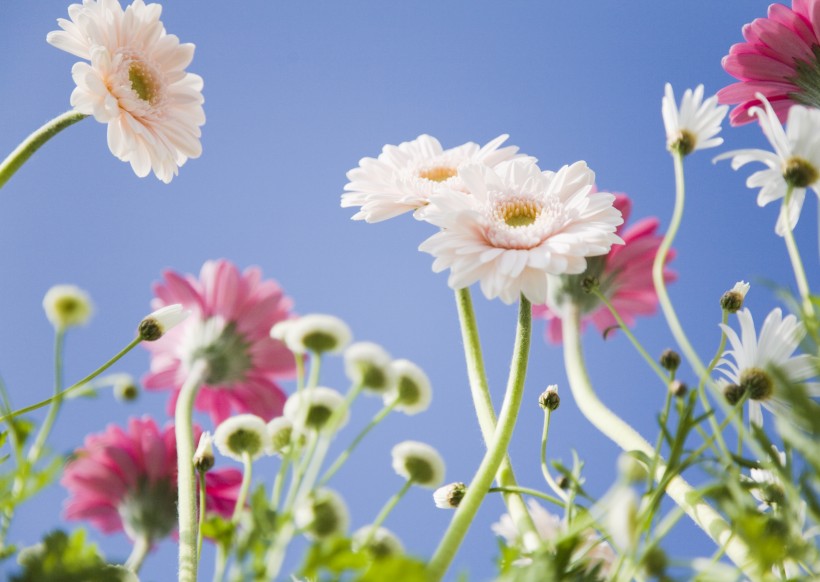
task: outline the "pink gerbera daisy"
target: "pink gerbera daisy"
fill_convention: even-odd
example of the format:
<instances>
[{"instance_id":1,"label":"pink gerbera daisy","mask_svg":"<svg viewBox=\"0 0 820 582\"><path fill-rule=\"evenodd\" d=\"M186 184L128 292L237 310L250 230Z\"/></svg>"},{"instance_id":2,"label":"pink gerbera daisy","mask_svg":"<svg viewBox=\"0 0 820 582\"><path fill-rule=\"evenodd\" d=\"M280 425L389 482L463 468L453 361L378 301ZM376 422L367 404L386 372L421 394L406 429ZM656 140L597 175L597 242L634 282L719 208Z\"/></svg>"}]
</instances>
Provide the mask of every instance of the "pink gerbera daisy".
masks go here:
<instances>
[{"instance_id":1,"label":"pink gerbera daisy","mask_svg":"<svg viewBox=\"0 0 820 582\"><path fill-rule=\"evenodd\" d=\"M196 398L195 408L209 413L215 424L219 424L235 411L254 414L268 420L281 414L286 396L274 380L293 377L295 370L294 357L282 342L271 338L269 332L273 325L290 317L292 303L275 281L262 279L259 268L249 268L242 274L230 261L218 260L204 263L198 279L191 275L184 276L172 271L164 272L164 281L155 285L156 298L151 302L154 309L178 303L193 312L188 318L155 342L144 344L152 353L151 370L144 379L146 389L171 389L175 391L167 409L172 415L178 394L194 362L202 358L208 363L208 372Z\"/></svg>"},{"instance_id":2,"label":"pink gerbera daisy","mask_svg":"<svg viewBox=\"0 0 820 582\"><path fill-rule=\"evenodd\" d=\"M71 494L65 505L65 517L70 520L88 520L105 533L123 531L134 541L142 539L150 543L161 540L171 534L177 526L177 451L173 424L160 431L152 418L146 416L140 419L130 419L126 430L112 424L103 433L88 435L82 448L75 451L74 457L65 468L61 482ZM229 517L234 509L242 479L241 471L233 469L212 470L206 474L206 509ZM197 441L202 430L195 426L194 436Z\"/></svg>"},{"instance_id":3,"label":"pink gerbera daisy","mask_svg":"<svg viewBox=\"0 0 820 582\"><path fill-rule=\"evenodd\" d=\"M820 0L793 0L791 8L781 4L771 4L767 18L759 18L743 27L744 42L733 45L722 63L725 70L740 81L719 91L717 95L720 102L726 104L738 104L730 114L730 121L734 126L751 122L754 118L749 109L762 105L756 93L762 93L768 100L781 121L785 122L789 108L796 103L817 107L820 105Z\"/></svg>"},{"instance_id":4,"label":"pink gerbera daisy","mask_svg":"<svg viewBox=\"0 0 820 582\"><path fill-rule=\"evenodd\" d=\"M564 288L556 293L571 293L574 299L580 303L583 311L582 327L591 321L601 332L618 325L610 310L592 294L580 290L581 279L592 276L597 277L600 289L627 324L634 325L636 315L648 315L655 312L658 302L652 279L652 267L655 256L663 238L656 233L659 226L659 220L653 217L643 219L626 229L621 224L617 233L624 241L624 246L613 246L608 255L588 259L588 268L582 275L571 275L564 278ZM562 322L557 310L545 305L533 306L533 316L548 319L546 334L548 341L558 344L562 342ZM631 212L631 200L625 195L616 193L614 205L622 214L625 224ZM667 283L677 278L673 271L666 269L663 276ZM671 249L666 259L667 263L675 257Z\"/></svg>"}]
</instances>

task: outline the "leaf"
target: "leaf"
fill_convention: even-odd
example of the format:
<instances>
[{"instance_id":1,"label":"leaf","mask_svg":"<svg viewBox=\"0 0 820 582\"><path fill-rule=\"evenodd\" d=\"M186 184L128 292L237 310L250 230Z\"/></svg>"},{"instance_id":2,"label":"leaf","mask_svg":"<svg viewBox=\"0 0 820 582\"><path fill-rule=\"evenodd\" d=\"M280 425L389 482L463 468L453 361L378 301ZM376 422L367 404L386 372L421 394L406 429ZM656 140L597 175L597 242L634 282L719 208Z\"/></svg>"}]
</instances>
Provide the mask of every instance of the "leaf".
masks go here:
<instances>
[{"instance_id":1,"label":"leaf","mask_svg":"<svg viewBox=\"0 0 820 582\"><path fill-rule=\"evenodd\" d=\"M430 579L424 563L413 557L398 555L400 556L392 556L374 561L364 574L354 580L358 582L381 582L390 581L413 582L429 582Z\"/></svg>"},{"instance_id":2,"label":"leaf","mask_svg":"<svg viewBox=\"0 0 820 582\"><path fill-rule=\"evenodd\" d=\"M300 577L314 578L323 570L336 574L340 574L350 570L360 570L367 566L368 558L362 553L352 551L351 539L338 536L318 542L311 547L306 554L303 566L300 570Z\"/></svg>"},{"instance_id":3,"label":"leaf","mask_svg":"<svg viewBox=\"0 0 820 582\"><path fill-rule=\"evenodd\" d=\"M215 514L209 514L206 517L202 526L202 535L213 540L222 547L229 548L232 542L235 528L231 521Z\"/></svg>"}]
</instances>

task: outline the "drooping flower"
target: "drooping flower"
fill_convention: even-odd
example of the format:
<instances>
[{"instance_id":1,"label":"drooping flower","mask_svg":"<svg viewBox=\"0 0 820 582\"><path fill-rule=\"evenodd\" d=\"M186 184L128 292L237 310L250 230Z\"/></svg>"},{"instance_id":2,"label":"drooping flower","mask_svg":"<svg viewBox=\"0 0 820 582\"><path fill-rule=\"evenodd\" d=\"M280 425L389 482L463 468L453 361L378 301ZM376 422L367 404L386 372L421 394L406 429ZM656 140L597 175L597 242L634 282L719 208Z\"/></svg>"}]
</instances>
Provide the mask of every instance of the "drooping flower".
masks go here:
<instances>
[{"instance_id":1,"label":"drooping flower","mask_svg":"<svg viewBox=\"0 0 820 582\"><path fill-rule=\"evenodd\" d=\"M286 401L283 414L292 424L292 429L302 434L310 430L322 431L337 430L346 424L350 414L346 409L333 427L329 426L329 422L335 411L344 405L345 399L339 392L330 388L320 386L305 389L291 395Z\"/></svg>"},{"instance_id":2,"label":"drooping flower","mask_svg":"<svg viewBox=\"0 0 820 582\"><path fill-rule=\"evenodd\" d=\"M713 96L704 101L703 97L704 89L703 85L699 85L694 91L687 89L682 98L680 108L677 107L673 91L671 86L668 82L665 86L665 94L662 100L662 112L667 140L667 148L671 151L676 151L685 156L696 150L715 147L723 143L723 139L717 136L721 129L721 123L729 107L717 105L717 97Z\"/></svg>"},{"instance_id":3,"label":"drooping flower","mask_svg":"<svg viewBox=\"0 0 820 582\"><path fill-rule=\"evenodd\" d=\"M391 451L393 469L399 475L419 486L430 488L436 488L443 482L445 470L445 464L438 451L429 445L416 441L407 440L395 445Z\"/></svg>"},{"instance_id":4,"label":"drooping flower","mask_svg":"<svg viewBox=\"0 0 820 582\"><path fill-rule=\"evenodd\" d=\"M816 107L820 106L817 88L820 81L820 9L815 0L793 0L791 8L781 4L770 4L767 18L759 18L743 27L744 42L733 45L722 61L725 71L740 81L720 90L717 94L719 101L726 104L737 104L729 116L733 126L751 122L754 116L751 110L760 106L760 93L768 100L781 121L785 120L791 106L796 103Z\"/></svg>"},{"instance_id":5,"label":"drooping flower","mask_svg":"<svg viewBox=\"0 0 820 582\"><path fill-rule=\"evenodd\" d=\"M162 7L158 4L145 4L143 0L136 0L124 10L118 0L83 0L83 4L71 4L68 10L70 20L57 19L61 30L48 33L47 42L90 63L80 62L73 65L72 74L76 87L71 96L71 104L78 112L94 116L97 121L108 124L108 145L114 155L121 160L129 162L137 176L144 177L151 171L165 183L170 182L187 159L201 155L200 128L205 122L201 77L185 70L193 59L194 44L181 44L177 36L167 34L160 19Z\"/></svg>"},{"instance_id":6,"label":"drooping flower","mask_svg":"<svg viewBox=\"0 0 820 582\"><path fill-rule=\"evenodd\" d=\"M130 418L127 429L111 424L104 432L87 436L84 443L65 468L61 482L71 494L65 505L65 517L70 520L88 520L105 533L124 531L132 541L144 537L150 542L158 541L170 535L177 528L177 456L175 435L173 425L160 430L152 418ZM229 517L234 509L242 478L241 472L233 469L220 469L206 473L206 509ZM194 439L199 440L201 430L195 426Z\"/></svg>"},{"instance_id":7,"label":"drooping flower","mask_svg":"<svg viewBox=\"0 0 820 582\"><path fill-rule=\"evenodd\" d=\"M624 222L616 232L624 241L624 246L613 246L607 255L589 259L587 269L581 274L561 277L561 285L550 290L546 305L533 306L533 316L547 319L546 337L550 342L560 344L562 340L562 326L560 314L560 304L567 293L582 307L582 328L592 322L601 333L618 325L611 312L594 294L586 292L581 288L581 282L589 276L597 279L599 288L628 326L633 326L638 315L651 315L656 311L658 303L652 277L653 262L663 239L657 232L660 222L654 217L643 219L624 229L631 214L632 202L625 194L615 194L614 207L621 212ZM675 280L676 274L672 270L664 268L664 280L668 283ZM670 248L665 265L675 257L674 250Z\"/></svg>"},{"instance_id":8,"label":"drooping flower","mask_svg":"<svg viewBox=\"0 0 820 582\"><path fill-rule=\"evenodd\" d=\"M270 328L273 339L283 331L284 341L291 351L298 354L312 353L316 354L329 353L341 353L351 341L352 334L347 324L338 317L325 314L308 314Z\"/></svg>"},{"instance_id":9,"label":"drooping flower","mask_svg":"<svg viewBox=\"0 0 820 582\"><path fill-rule=\"evenodd\" d=\"M432 195L444 188L468 192L467 187L458 175L458 170L468 164L481 164L491 168L503 161L515 158L518 148L514 146L500 147L508 138L508 134L499 136L482 147L472 141L445 151L437 139L428 135L421 135L415 140L395 145L386 145L378 158L362 158L358 167L346 173L349 182L344 188L346 193L342 195L341 207L362 207L352 219L379 222L407 212L422 209L428 204Z\"/></svg>"},{"instance_id":10,"label":"drooping flower","mask_svg":"<svg viewBox=\"0 0 820 582\"><path fill-rule=\"evenodd\" d=\"M761 207L785 197L790 187L792 191L787 209L788 225L792 231L799 220L807 188L811 188L820 197L820 110L812 109L797 105L789 109L787 126L785 130L778 119L772 106L762 94L758 94L764 108L752 107L748 113L759 118L762 130L774 148L774 152L757 149L736 150L717 156L713 161L732 158L732 169L737 169L751 162L761 162L768 168L757 171L747 179L746 184L748 188L760 188L756 203ZM783 236L786 231L784 216L780 212L775 229L778 235Z\"/></svg>"},{"instance_id":11,"label":"drooping flower","mask_svg":"<svg viewBox=\"0 0 820 582\"><path fill-rule=\"evenodd\" d=\"M168 407L172 414L179 391L195 361L201 357L208 363L208 372L195 400L196 409L208 412L217 425L234 411L252 413L268 420L280 414L286 397L275 380L294 376L295 366L293 356L283 343L270 337L269 332L274 323L289 318L292 302L273 280L262 280L260 269L250 267L243 274L228 260L205 262L198 279L190 275L184 276L172 271L165 271L163 281L155 285L155 298L151 304L156 308L179 302L192 312L190 316L158 340L144 345L152 352L151 371L142 381L147 389L173 389L174 393Z\"/></svg>"},{"instance_id":12,"label":"drooping flower","mask_svg":"<svg viewBox=\"0 0 820 582\"><path fill-rule=\"evenodd\" d=\"M352 344L345 350L344 355L345 372L349 380L355 385L361 385L366 393L375 394L383 394L393 383L393 372L390 365L392 361L390 354L381 346L372 342L357 342Z\"/></svg>"},{"instance_id":13,"label":"drooping flower","mask_svg":"<svg viewBox=\"0 0 820 582\"><path fill-rule=\"evenodd\" d=\"M263 419L253 414L240 414L226 419L219 424L214 434L214 443L221 454L242 463L246 453L252 461L273 449L267 425Z\"/></svg>"},{"instance_id":14,"label":"drooping flower","mask_svg":"<svg viewBox=\"0 0 820 582\"><path fill-rule=\"evenodd\" d=\"M499 164L495 169L475 165L462 168L458 174L472 195L466 196L453 191L444 192L431 198L436 210L424 218L442 229L421 244L418 248L435 256L433 269L436 273L450 268L448 283L452 289L464 288L478 281L487 299L498 297L507 304L516 301L522 292L533 304L544 304L547 293L547 274L578 274L587 268L587 258L608 253L612 245L623 241L614 233L622 219L619 211L613 207L614 195L593 192L594 174L583 161L553 172L542 172L532 160L515 160Z\"/></svg>"},{"instance_id":15,"label":"drooping flower","mask_svg":"<svg viewBox=\"0 0 820 582\"><path fill-rule=\"evenodd\" d=\"M335 535L344 533L350 524L349 512L343 499L336 491L326 488L319 488L298 503L294 511L294 520L297 526L309 539L320 540Z\"/></svg>"},{"instance_id":16,"label":"drooping flower","mask_svg":"<svg viewBox=\"0 0 820 582\"><path fill-rule=\"evenodd\" d=\"M42 304L47 318L56 329L65 329L72 326L85 325L93 314L93 304L87 292L74 285L61 284L51 287L44 296Z\"/></svg>"},{"instance_id":17,"label":"drooping flower","mask_svg":"<svg viewBox=\"0 0 820 582\"><path fill-rule=\"evenodd\" d=\"M389 368L393 380L383 395L383 400L386 406L393 404L395 409L409 415L414 415L427 410L432 400L432 390L430 381L425 372L417 364L405 359L398 359L391 362Z\"/></svg>"},{"instance_id":18,"label":"drooping flower","mask_svg":"<svg viewBox=\"0 0 820 582\"><path fill-rule=\"evenodd\" d=\"M772 310L766 318L758 338L752 316L747 307L736 313L740 324L740 335L724 323L720 325L730 343L731 348L725 351L716 369L733 385L738 386L742 394L748 394L750 421L758 425L762 425L761 405L776 414L788 414L788 403L778 395L782 388L773 373L774 368L790 383L804 383L810 396L820 396L820 383L805 381L816 376L816 363L809 354L793 355L806 332L803 325L792 313L784 318L779 308Z\"/></svg>"}]
</instances>

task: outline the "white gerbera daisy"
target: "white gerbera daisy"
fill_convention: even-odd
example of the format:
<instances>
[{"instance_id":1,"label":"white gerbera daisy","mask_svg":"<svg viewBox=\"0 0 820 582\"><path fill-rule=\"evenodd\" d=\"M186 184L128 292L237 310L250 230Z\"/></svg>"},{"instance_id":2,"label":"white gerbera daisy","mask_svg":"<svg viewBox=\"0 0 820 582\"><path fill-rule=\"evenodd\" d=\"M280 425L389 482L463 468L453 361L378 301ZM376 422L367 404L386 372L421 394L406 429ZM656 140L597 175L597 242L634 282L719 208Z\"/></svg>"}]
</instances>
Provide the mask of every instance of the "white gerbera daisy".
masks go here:
<instances>
[{"instance_id":1,"label":"white gerbera daisy","mask_svg":"<svg viewBox=\"0 0 820 582\"><path fill-rule=\"evenodd\" d=\"M762 425L761 405L776 413L788 412L788 404L778 396L780 387L772 375L772 368L777 368L791 383L802 383L816 375L816 367L812 357L808 355L792 355L805 334L804 327L793 314L783 317L780 308L772 310L766 318L758 338L752 316L747 307L737 313L741 331L740 336L726 324L720 324L730 343L731 349L725 351L716 369L724 375L730 383L739 387L741 394L749 393L750 421L758 425ZM810 396L820 396L820 384L813 382L805 382Z\"/></svg>"},{"instance_id":2,"label":"white gerbera daisy","mask_svg":"<svg viewBox=\"0 0 820 582\"><path fill-rule=\"evenodd\" d=\"M760 188L756 203L761 207L784 197L790 187L792 191L787 209L789 229L794 229L799 219L807 188L811 188L820 197L820 110L794 105L789 110L786 130L781 124L771 105L761 93L756 95L765 108L753 107L748 114L757 116L764 133L775 151L771 152L758 149L747 149L731 151L716 157L714 161L732 158L732 168L737 169L751 162L761 162L768 168L754 173L747 179L746 184L748 188ZM778 218L775 231L782 237L787 230L782 212Z\"/></svg>"},{"instance_id":3,"label":"white gerbera daisy","mask_svg":"<svg viewBox=\"0 0 820 582\"><path fill-rule=\"evenodd\" d=\"M395 445L391 451L393 469L399 475L419 486L430 488L437 488L444 480L445 466L444 461L438 452L431 446L421 442L408 440Z\"/></svg>"},{"instance_id":4,"label":"white gerbera daisy","mask_svg":"<svg viewBox=\"0 0 820 582\"><path fill-rule=\"evenodd\" d=\"M432 202L436 207L425 219L443 229L422 243L418 249L434 255L433 271L438 272L450 268L448 283L453 289L465 288L478 280L487 299L498 297L506 303L513 303L522 292L533 304L545 304L547 297L547 274L579 274L586 269L588 257L608 254L612 244L624 242L614 233L623 220L620 213L613 205L614 195L607 193L593 193L594 174L583 161L561 168L557 173L543 172L531 160L517 160L503 163L493 169L482 166L469 166L460 170L459 175L472 195L464 196L451 191L433 197Z\"/></svg>"},{"instance_id":5,"label":"white gerbera daisy","mask_svg":"<svg viewBox=\"0 0 820 582\"><path fill-rule=\"evenodd\" d=\"M718 105L717 96L712 96L703 102L704 87L700 84L694 91L690 89L685 90L679 109L670 83L665 84L665 94L662 100L662 113L667 139L667 148L671 151L678 151L684 156L696 150L715 147L723 143L723 139L717 136L721 129L721 124L728 110L728 105Z\"/></svg>"},{"instance_id":6,"label":"white gerbera daisy","mask_svg":"<svg viewBox=\"0 0 820 582\"><path fill-rule=\"evenodd\" d=\"M201 154L200 127L205 122L201 77L184 71L193 59L194 44L180 44L178 37L167 34L160 20L161 6L136 0L124 10L117 0L84 0L82 4L73 4L67 9L71 20L57 19L62 31L51 31L46 40L54 46L90 62L76 63L71 70L76 86L71 96L71 103L78 112L94 116L99 122L108 124L108 145L118 159L129 162L137 175L144 178L151 170L163 182L168 184L188 158L197 158Z\"/></svg>"},{"instance_id":7,"label":"white gerbera daisy","mask_svg":"<svg viewBox=\"0 0 820 582\"><path fill-rule=\"evenodd\" d=\"M437 139L428 135L421 135L417 139L397 145L385 145L378 159L362 158L358 167L346 173L350 182L344 187L346 193L342 195L341 207L362 207L353 217L354 220L365 220L370 223L382 221L426 206L432 194L444 188L468 191L458 175L458 169L467 164L480 164L492 167L505 160L515 158L518 148L514 146L499 147L508 139L509 135L501 135L482 147L472 141L445 151Z\"/></svg>"}]
</instances>

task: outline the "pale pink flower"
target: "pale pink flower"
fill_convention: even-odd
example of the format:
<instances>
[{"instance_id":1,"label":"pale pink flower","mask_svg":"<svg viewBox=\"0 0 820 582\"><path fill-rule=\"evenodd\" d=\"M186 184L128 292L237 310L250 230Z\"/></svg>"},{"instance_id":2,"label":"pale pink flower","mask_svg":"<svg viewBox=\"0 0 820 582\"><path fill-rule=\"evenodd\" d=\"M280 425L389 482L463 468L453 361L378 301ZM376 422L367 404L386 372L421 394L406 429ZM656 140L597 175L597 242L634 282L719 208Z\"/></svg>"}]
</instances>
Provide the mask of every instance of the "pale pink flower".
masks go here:
<instances>
[{"instance_id":1,"label":"pale pink flower","mask_svg":"<svg viewBox=\"0 0 820 582\"><path fill-rule=\"evenodd\" d=\"M70 520L88 520L105 533L124 531L132 541L144 537L151 542L159 541L174 532L177 526L177 454L174 428L172 424L160 430L152 418L130 418L127 429L111 424L103 433L87 435L83 447L79 448L66 466L61 481L71 495L65 504L65 517ZM206 509L228 517L234 509L242 480L242 473L234 469L210 470L206 475ZM194 440L198 441L201 430L194 426Z\"/></svg>"},{"instance_id":2,"label":"pale pink flower","mask_svg":"<svg viewBox=\"0 0 820 582\"><path fill-rule=\"evenodd\" d=\"M820 2L816 0L793 0L791 8L781 4L770 4L767 18L759 18L743 27L744 42L733 45L722 63L725 70L740 81L720 90L717 95L720 102L726 104L738 104L729 115L732 125L746 124L754 119L751 109L762 105L756 94L761 93L768 99L781 122L785 121L790 107L796 103L817 107L820 105L816 88L820 80L818 65L820 61Z\"/></svg>"},{"instance_id":3,"label":"pale pink flower","mask_svg":"<svg viewBox=\"0 0 820 582\"><path fill-rule=\"evenodd\" d=\"M479 281L483 293L489 299L497 297L509 305L523 294L534 304L544 304L547 293L547 274L579 274L587 268L587 258L608 253L612 245L623 242L614 232L622 222L620 212L613 207L614 196L608 193L597 193L593 191L594 174L583 161L562 168L557 172L542 172L531 159L506 161L494 169L481 165L467 166L458 172L471 195L449 190L435 196L430 200L435 209L424 218L442 230L422 243L418 248L435 256L433 271L438 272L449 269L448 285L454 289L461 289Z\"/></svg>"},{"instance_id":4,"label":"pale pink flower","mask_svg":"<svg viewBox=\"0 0 820 582\"><path fill-rule=\"evenodd\" d=\"M457 174L460 167L470 164L481 164L492 167L503 161L517 157L518 146L499 147L510 137L503 134L483 146L470 142L457 147L444 150L437 139L428 135L422 135L414 140L397 145L386 145L377 159L363 157L358 166L347 173L349 183L345 185L341 203L341 207L361 207L352 219L379 222L410 211L421 211L428 205L433 194L444 189L466 191L466 187Z\"/></svg>"},{"instance_id":5,"label":"pale pink flower","mask_svg":"<svg viewBox=\"0 0 820 582\"><path fill-rule=\"evenodd\" d=\"M208 412L216 425L235 412L251 413L268 420L281 414L286 397L275 379L293 377L295 370L294 357L281 341L270 338L269 331L273 325L290 317L292 303L275 281L262 279L259 268L249 268L242 274L230 261L218 260L205 262L198 279L191 275L184 276L172 271L165 271L163 281L155 285L156 298L151 302L154 309L177 303L192 312L190 316L156 341L144 345L152 353L151 372L142 380L147 389L174 389L174 394L169 403L169 412L173 413L179 391L195 361L201 357L208 362L208 373L195 401L196 409Z\"/></svg>"},{"instance_id":6,"label":"pale pink flower","mask_svg":"<svg viewBox=\"0 0 820 582\"><path fill-rule=\"evenodd\" d=\"M83 4L71 4L68 9L70 20L57 19L61 30L48 33L47 42L91 63L79 62L72 67L72 74L76 87L71 96L71 103L78 112L94 116L97 121L108 124L108 146L117 158L129 162L137 175L144 178L151 170L163 182L168 184L188 158L197 158L201 155L200 128L205 122L202 93L203 82L200 76L184 71L193 59L194 44L181 44L177 36L167 34L160 19L162 7L158 4L146 4L141 0L136 0L124 10L117 0L83 0Z\"/></svg>"},{"instance_id":7,"label":"pale pink flower","mask_svg":"<svg viewBox=\"0 0 820 582\"><path fill-rule=\"evenodd\" d=\"M608 255L589 259L587 271L580 275L566 277L568 283L576 286L580 292L574 297L581 302L582 311L582 328L592 322L601 333L618 325L608 308L593 295L580 290L581 279L587 276L598 277L599 287L628 326L634 325L636 316L653 314L657 310L658 301L652 278L652 266L663 237L656 233L660 223L656 217L643 219L624 229L631 213L632 203L628 196L616 193L614 205L622 214L624 221L616 233L624 240L624 246L613 246ZM533 306L533 316L547 319L546 338L552 343L560 344L562 340L562 326L559 309L543 305ZM664 279L667 283L675 280L676 274L668 269L664 269ZM670 250L666 259L666 265L674 258L674 250Z\"/></svg>"}]
</instances>

